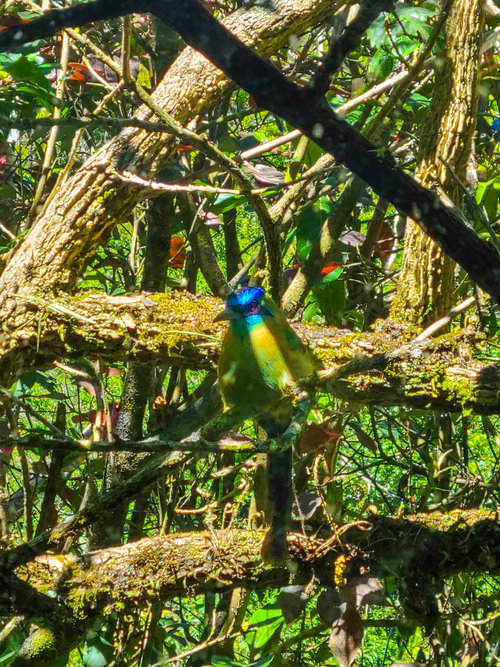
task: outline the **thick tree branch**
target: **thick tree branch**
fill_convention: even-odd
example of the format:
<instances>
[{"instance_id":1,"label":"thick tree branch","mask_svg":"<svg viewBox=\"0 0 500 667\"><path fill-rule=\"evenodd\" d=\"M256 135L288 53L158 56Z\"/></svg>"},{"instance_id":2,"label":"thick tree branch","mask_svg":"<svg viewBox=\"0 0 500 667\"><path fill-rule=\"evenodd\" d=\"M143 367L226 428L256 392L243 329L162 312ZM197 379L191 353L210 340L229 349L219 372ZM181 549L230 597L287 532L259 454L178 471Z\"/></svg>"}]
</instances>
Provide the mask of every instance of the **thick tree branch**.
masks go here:
<instances>
[{"instance_id":1,"label":"thick tree branch","mask_svg":"<svg viewBox=\"0 0 500 667\"><path fill-rule=\"evenodd\" d=\"M140 607L152 600L166 600L179 595L228 590L238 586L250 588L278 587L288 582L289 574L285 568L275 567L262 561L260 553L264 532L243 530L216 530L154 537L125 545L77 556L39 556L17 572L34 587L57 594L81 617L112 612L115 606L125 605L129 610ZM430 579L471 571L494 574L500 572L500 526L496 512L477 510L457 510L448 514L415 515L400 519L376 516L342 528L342 538L313 539L292 533L288 538L291 558L296 562L295 582L309 582L314 575L322 585L330 586L335 558L347 548L352 553L359 553L349 564L347 576L359 576L360 569L369 566L371 576L392 576L411 580L419 570Z\"/></svg>"},{"instance_id":2,"label":"thick tree branch","mask_svg":"<svg viewBox=\"0 0 500 667\"><path fill-rule=\"evenodd\" d=\"M168 295L140 295L128 297L105 297L101 294L50 301L26 298L21 300L24 307L19 320L11 319L11 331L0 339L0 382L7 387L24 369L47 368L57 359L96 355L107 363L128 360L179 364L194 369L214 369L224 326L212 323L222 304L216 299L174 292ZM494 413L500 410L500 372L497 366L484 363L473 355L480 341L477 334L460 331L430 340L418 341L412 340L418 332L400 327L393 332L356 334L348 331L310 325L295 325L296 331L310 346L323 363L325 370L318 389L345 399L373 405L409 405L456 411L466 407L480 413ZM145 444L146 450L169 451L173 445L171 437ZM215 439L207 434L205 439Z\"/></svg>"},{"instance_id":3,"label":"thick tree branch","mask_svg":"<svg viewBox=\"0 0 500 667\"><path fill-rule=\"evenodd\" d=\"M475 233L452 202L421 186L398 166L390 155L381 155L379 149L366 139L351 125L338 117L324 100L317 101L309 89L301 88L288 79L273 65L259 56L237 39L223 26L216 21L203 6L194 0L188 0L181 6L173 0L152 3L151 10L181 35L185 41L198 50L219 67L239 85L253 96L260 107L269 109L295 126L371 186L376 193L393 204L406 215L413 218L428 235L435 240L442 249L468 272L472 280L496 299L500 300L500 255L493 246Z\"/></svg>"}]
</instances>

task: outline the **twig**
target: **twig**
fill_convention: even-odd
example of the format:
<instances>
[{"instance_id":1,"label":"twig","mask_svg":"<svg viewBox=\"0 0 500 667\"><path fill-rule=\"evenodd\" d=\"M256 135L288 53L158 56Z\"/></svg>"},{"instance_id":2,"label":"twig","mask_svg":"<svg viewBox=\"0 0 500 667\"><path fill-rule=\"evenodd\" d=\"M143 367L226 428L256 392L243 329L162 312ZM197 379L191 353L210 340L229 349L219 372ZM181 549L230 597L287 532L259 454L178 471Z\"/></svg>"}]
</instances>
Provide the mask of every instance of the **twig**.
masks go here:
<instances>
[{"instance_id":1,"label":"twig","mask_svg":"<svg viewBox=\"0 0 500 667\"><path fill-rule=\"evenodd\" d=\"M30 209L20 229L21 232L29 228L30 224L37 215L39 204L42 198L43 194L51 168L52 163L59 131L58 126L54 125L51 129L46 144L46 148L41 168L41 172ZM60 61L61 70L56 85L55 98L60 104L64 97L66 85L66 78L70 49L70 38L67 33L63 33ZM54 107L52 117L58 120L61 116L61 106L57 103Z\"/></svg>"},{"instance_id":2,"label":"twig","mask_svg":"<svg viewBox=\"0 0 500 667\"><path fill-rule=\"evenodd\" d=\"M476 296L471 296L453 308L444 316L433 323L414 339L414 342L421 342L431 337L435 333L449 324L455 317L469 308L476 302Z\"/></svg>"}]
</instances>

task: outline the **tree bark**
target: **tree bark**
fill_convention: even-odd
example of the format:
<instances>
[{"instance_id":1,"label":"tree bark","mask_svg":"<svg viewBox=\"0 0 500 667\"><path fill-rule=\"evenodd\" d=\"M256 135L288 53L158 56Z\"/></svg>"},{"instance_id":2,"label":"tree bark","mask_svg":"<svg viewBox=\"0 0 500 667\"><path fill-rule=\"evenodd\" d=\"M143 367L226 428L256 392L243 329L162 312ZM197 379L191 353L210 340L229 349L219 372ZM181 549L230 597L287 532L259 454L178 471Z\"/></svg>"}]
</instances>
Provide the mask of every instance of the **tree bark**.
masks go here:
<instances>
[{"instance_id":1,"label":"tree bark","mask_svg":"<svg viewBox=\"0 0 500 667\"><path fill-rule=\"evenodd\" d=\"M213 320L223 303L213 298L173 292L168 294L106 297L100 294L72 298L68 297L45 303L38 300L24 300L23 320L29 323L12 331L0 344L0 385L8 386L24 370L49 368L56 359L96 355L108 363L126 360L147 363L175 364L192 369L214 369L224 328ZM294 324L295 331L312 349L325 367L319 387L341 398L371 405L409 405L454 411L469 408L480 413L494 413L500 409L499 391L500 373L496 365L485 363L475 356L480 351L481 335L470 331L462 331L419 342L411 341L419 330L400 326L392 332L374 332L361 335L349 331L312 325Z\"/></svg>"},{"instance_id":2,"label":"tree bark","mask_svg":"<svg viewBox=\"0 0 500 667\"><path fill-rule=\"evenodd\" d=\"M436 65L435 90L426 119L422 126L419 159L416 176L420 183L426 187L440 187L457 206L461 205L462 193L459 185L451 172L450 167L463 183L466 179L466 172L472 149L478 99L477 88L483 21L482 0L451 0L450 12L444 27L445 45ZM391 309L391 318L397 321L426 325L439 318L452 307L455 264L422 230L415 222L409 219L407 228L402 268L400 275L398 295Z\"/></svg>"},{"instance_id":3,"label":"tree bark","mask_svg":"<svg viewBox=\"0 0 500 667\"><path fill-rule=\"evenodd\" d=\"M48 554L37 557L16 571L37 591L56 594L81 618L112 612L116 608L137 608L152 600L166 600L180 595L227 590L240 586L251 588L278 587L288 582L289 575L286 568L276 567L262 560L260 553L264 532L252 530L213 530L147 538L126 545L105 549L80 556L55 556ZM294 580L309 582L313 573L321 585L331 586L332 567L340 552L360 550L350 562L345 576L359 576L359 569L370 565L370 576L387 576L410 577L416 569L428 577L443 577L465 571L497 573L500 569L500 525L495 511L479 510L456 510L448 514L418 514L398 519L374 516L343 527L341 541L306 537L295 533L288 536L291 557L297 564ZM422 568L423 556L428 567Z\"/></svg>"},{"instance_id":4,"label":"tree bark","mask_svg":"<svg viewBox=\"0 0 500 667\"><path fill-rule=\"evenodd\" d=\"M165 133L152 133L132 128L125 130L108 142L77 171L54 197L42 217L38 220L26 239L15 249L0 279L0 303L6 315L13 312L14 304L8 298L10 294L34 294L45 295L73 288L86 261L105 240L114 226L125 219L142 196L141 190L122 183L111 175L112 169L131 169L140 174L153 176L176 145L176 139ZM274 0L273 7L241 9L234 12L223 22L231 32L265 57L288 45L291 35L300 35L312 25L328 18L340 4L340 0ZM180 125L186 126L213 106L226 91L230 81L223 72L191 48L186 48L170 68L151 97L155 103L170 114ZM154 112L142 106L136 116L144 120L154 119Z\"/></svg>"}]
</instances>

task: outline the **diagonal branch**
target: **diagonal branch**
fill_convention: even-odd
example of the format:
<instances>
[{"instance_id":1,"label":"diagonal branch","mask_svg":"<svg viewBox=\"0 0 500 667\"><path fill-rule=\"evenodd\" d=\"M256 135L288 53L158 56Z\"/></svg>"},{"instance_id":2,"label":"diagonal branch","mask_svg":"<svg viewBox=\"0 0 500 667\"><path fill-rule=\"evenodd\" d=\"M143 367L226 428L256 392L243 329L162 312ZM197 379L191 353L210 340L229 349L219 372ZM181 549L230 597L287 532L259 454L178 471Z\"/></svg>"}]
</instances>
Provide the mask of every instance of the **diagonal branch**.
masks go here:
<instances>
[{"instance_id":1,"label":"diagonal branch","mask_svg":"<svg viewBox=\"0 0 500 667\"><path fill-rule=\"evenodd\" d=\"M312 80L311 85L313 92L319 97L324 96L327 92L331 81L338 71L345 57L357 47L362 36L382 10L389 11L393 4L393 0L364 0L361 4L357 15L353 21L345 27L340 37L331 41L328 52Z\"/></svg>"}]
</instances>

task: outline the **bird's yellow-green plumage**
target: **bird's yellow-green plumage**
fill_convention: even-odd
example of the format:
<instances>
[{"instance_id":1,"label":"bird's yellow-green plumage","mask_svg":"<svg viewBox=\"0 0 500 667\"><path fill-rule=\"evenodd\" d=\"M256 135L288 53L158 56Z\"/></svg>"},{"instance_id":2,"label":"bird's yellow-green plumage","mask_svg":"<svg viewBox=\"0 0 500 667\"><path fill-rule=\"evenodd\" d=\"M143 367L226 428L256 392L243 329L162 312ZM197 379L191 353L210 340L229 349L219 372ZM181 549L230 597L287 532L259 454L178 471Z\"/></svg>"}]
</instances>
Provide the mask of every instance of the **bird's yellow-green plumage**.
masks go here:
<instances>
[{"instance_id":1,"label":"bird's yellow-green plumage","mask_svg":"<svg viewBox=\"0 0 500 667\"><path fill-rule=\"evenodd\" d=\"M292 392L298 380L310 376L317 366L314 357L293 331L281 311L269 297L263 296L258 312L245 314L230 320L230 325L222 346L219 362L219 381L222 396L226 405L231 406L245 403L258 410L269 411L281 399Z\"/></svg>"},{"instance_id":2,"label":"bird's yellow-green plumage","mask_svg":"<svg viewBox=\"0 0 500 667\"><path fill-rule=\"evenodd\" d=\"M229 296L226 310L218 316L217 320L229 319L229 327L223 342L219 359L219 386L226 407L247 407L256 413L262 426L270 437L277 437L285 431L290 421L292 406L291 396L299 380L309 377L318 367L315 358L293 331L279 308L264 292L262 288L253 287L243 289ZM291 449L285 452L268 455L268 491L271 510L271 527L263 547L264 556L270 561L283 561L287 554L286 531L291 511Z\"/></svg>"}]
</instances>

